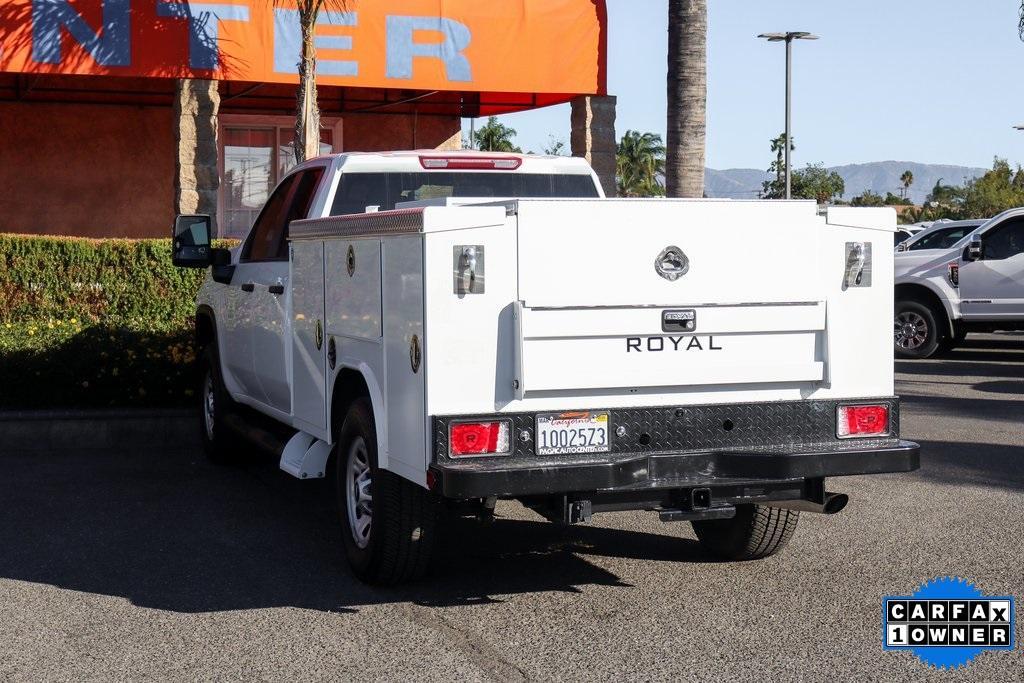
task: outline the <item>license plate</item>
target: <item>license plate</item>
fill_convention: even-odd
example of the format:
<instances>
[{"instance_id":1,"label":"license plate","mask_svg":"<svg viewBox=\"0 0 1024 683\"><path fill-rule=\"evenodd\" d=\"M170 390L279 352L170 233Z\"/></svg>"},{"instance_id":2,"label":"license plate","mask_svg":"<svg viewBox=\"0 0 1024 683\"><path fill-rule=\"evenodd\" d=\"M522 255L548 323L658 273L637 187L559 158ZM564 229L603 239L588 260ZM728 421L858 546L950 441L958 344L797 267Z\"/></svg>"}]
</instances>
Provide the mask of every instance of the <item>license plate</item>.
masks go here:
<instances>
[{"instance_id":1,"label":"license plate","mask_svg":"<svg viewBox=\"0 0 1024 683\"><path fill-rule=\"evenodd\" d=\"M536 419L537 444L536 449L538 455L576 454L606 452L610 450L609 429L609 414L605 412L569 412L565 413L538 415Z\"/></svg>"}]
</instances>

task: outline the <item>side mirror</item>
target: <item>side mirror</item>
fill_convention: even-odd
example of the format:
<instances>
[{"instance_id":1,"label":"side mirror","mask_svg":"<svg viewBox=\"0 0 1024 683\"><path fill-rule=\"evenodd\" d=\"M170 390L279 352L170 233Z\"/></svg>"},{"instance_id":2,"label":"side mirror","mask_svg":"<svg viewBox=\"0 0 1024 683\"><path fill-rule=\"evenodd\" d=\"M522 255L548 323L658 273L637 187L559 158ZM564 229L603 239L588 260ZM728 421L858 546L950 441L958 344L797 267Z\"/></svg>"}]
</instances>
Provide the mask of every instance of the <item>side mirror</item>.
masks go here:
<instances>
[{"instance_id":1,"label":"side mirror","mask_svg":"<svg viewBox=\"0 0 1024 683\"><path fill-rule=\"evenodd\" d=\"M211 273L212 280L221 284L230 285L232 280L235 267L232 263L232 254L229 249L215 248L211 250L210 266L212 266Z\"/></svg>"},{"instance_id":2,"label":"side mirror","mask_svg":"<svg viewBox=\"0 0 1024 683\"><path fill-rule=\"evenodd\" d=\"M211 218L207 215L178 215L175 219L172 237L172 261L175 266L186 268L204 268L210 265L212 256L211 243Z\"/></svg>"},{"instance_id":3,"label":"side mirror","mask_svg":"<svg viewBox=\"0 0 1024 683\"><path fill-rule=\"evenodd\" d=\"M977 261L982 260L984 256L983 241L982 237L979 235L972 235L967 248L967 252L965 256L965 260L972 261Z\"/></svg>"}]
</instances>

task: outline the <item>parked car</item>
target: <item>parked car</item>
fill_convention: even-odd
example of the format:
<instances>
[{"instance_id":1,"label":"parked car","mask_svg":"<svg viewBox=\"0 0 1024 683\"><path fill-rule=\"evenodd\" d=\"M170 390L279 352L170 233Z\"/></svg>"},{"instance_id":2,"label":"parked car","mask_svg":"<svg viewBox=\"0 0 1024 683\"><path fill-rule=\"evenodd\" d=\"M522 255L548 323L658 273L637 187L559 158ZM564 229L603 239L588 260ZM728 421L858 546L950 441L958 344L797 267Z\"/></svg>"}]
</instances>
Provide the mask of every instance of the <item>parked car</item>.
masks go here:
<instances>
[{"instance_id":1,"label":"parked car","mask_svg":"<svg viewBox=\"0 0 1024 683\"><path fill-rule=\"evenodd\" d=\"M175 258L179 266L213 267L199 294L196 312L201 375L200 434L210 456L221 461L239 452L239 431L270 444L281 430L280 469L300 479L332 478L338 501L341 542L354 573L370 583L395 583L423 574L446 514L492 517L496 499L515 499L555 523L586 523L594 513L627 510L655 511L665 522L688 521L708 551L729 560L759 559L779 551L795 532L799 511L837 514L848 498L825 488L826 477L910 471L919 467L919 447L901 439L888 336L892 268L870 257L888 251L896 217L892 210L840 208L818 217L814 202L746 202L603 199L596 177L582 159L465 152L330 155L300 165L275 189L240 249L210 251L203 217L183 216L176 221Z\"/></svg>"},{"instance_id":2,"label":"parked car","mask_svg":"<svg viewBox=\"0 0 1024 683\"><path fill-rule=\"evenodd\" d=\"M987 219L936 222L932 227L922 230L908 239L897 245L897 252L923 250L950 249L967 235L985 223Z\"/></svg>"},{"instance_id":3,"label":"parked car","mask_svg":"<svg viewBox=\"0 0 1024 683\"><path fill-rule=\"evenodd\" d=\"M894 338L895 352L898 357L914 359L927 358L956 347L970 332L1024 329L1024 208L1007 211L987 221L965 221L942 224L919 236L908 249L895 255L895 299Z\"/></svg>"},{"instance_id":4,"label":"parked car","mask_svg":"<svg viewBox=\"0 0 1024 683\"><path fill-rule=\"evenodd\" d=\"M914 233L902 227L899 227L894 234L894 246L899 247L903 243L913 237Z\"/></svg>"}]
</instances>

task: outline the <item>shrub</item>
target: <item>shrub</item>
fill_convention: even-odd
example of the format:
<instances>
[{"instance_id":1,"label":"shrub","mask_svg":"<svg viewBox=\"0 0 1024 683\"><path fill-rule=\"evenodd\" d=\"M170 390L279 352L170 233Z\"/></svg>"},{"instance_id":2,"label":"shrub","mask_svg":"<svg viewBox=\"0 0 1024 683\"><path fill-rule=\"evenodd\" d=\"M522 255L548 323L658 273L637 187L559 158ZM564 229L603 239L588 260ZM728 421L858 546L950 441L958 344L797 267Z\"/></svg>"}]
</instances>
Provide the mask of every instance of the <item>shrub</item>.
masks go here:
<instances>
[{"instance_id":1,"label":"shrub","mask_svg":"<svg viewBox=\"0 0 1024 683\"><path fill-rule=\"evenodd\" d=\"M203 271L174 268L170 256L170 240L108 240L0 235L0 409L126 407L180 406L191 404L194 390L192 334L195 297L203 279Z\"/></svg>"}]
</instances>

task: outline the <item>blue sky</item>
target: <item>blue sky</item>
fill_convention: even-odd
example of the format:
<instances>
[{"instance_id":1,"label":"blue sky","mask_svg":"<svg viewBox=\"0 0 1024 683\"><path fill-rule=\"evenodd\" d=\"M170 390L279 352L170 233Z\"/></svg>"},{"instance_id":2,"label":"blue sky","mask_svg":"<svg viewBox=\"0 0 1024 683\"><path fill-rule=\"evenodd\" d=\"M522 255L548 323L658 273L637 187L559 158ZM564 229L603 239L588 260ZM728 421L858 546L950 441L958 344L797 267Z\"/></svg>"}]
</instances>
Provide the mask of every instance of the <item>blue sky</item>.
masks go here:
<instances>
[{"instance_id":1,"label":"blue sky","mask_svg":"<svg viewBox=\"0 0 1024 683\"><path fill-rule=\"evenodd\" d=\"M708 166L715 168L766 168L770 162L768 140L784 128L784 47L755 39L763 31L807 30L822 36L820 41L795 44L793 136L797 146L795 165L821 161L828 165L893 160L989 167L995 154L1024 163L1024 133L1013 130L1013 124L1024 124L1024 45L1017 36L1018 0L862 0L709 0ZM664 134L667 0L609 0L609 91L618 97L617 135L631 128ZM501 117L518 132L518 143L525 149L541 151L552 134L568 143L568 105Z\"/></svg>"}]
</instances>

